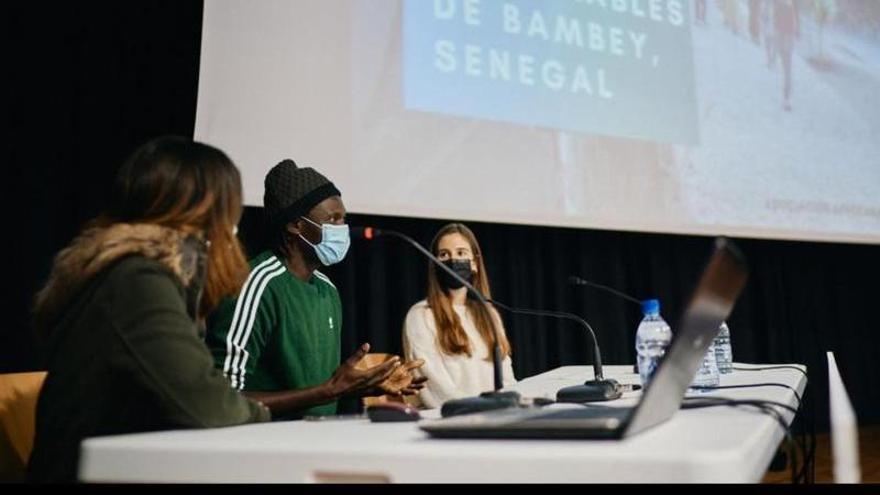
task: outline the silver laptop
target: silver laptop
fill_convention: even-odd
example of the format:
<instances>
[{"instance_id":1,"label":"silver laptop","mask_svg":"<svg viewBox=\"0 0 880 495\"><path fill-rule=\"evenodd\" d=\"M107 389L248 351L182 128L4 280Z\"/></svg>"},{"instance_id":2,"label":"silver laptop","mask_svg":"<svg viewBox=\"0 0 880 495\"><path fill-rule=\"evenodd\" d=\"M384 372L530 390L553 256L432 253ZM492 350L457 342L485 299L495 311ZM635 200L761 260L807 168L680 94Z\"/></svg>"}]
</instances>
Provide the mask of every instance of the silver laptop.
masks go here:
<instances>
[{"instance_id":1,"label":"silver laptop","mask_svg":"<svg viewBox=\"0 0 880 495\"><path fill-rule=\"evenodd\" d=\"M419 427L434 437L443 438L593 438L617 439L633 435L666 421L678 410L702 360L723 321L728 317L747 279L747 272L744 257L731 242L723 238L717 238L712 255L677 326L673 330L673 341L637 405L633 407L590 406L576 409L562 409L518 408L478 413L420 422Z\"/></svg>"}]
</instances>

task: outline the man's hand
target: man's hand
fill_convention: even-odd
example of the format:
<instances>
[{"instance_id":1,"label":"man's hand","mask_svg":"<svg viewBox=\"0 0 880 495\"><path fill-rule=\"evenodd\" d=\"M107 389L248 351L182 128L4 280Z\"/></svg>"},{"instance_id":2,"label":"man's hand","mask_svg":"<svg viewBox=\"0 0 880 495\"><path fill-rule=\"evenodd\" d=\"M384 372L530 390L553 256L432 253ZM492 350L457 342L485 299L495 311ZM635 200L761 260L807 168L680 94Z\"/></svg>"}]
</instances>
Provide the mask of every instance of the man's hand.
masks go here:
<instances>
[{"instance_id":1,"label":"man's hand","mask_svg":"<svg viewBox=\"0 0 880 495\"><path fill-rule=\"evenodd\" d=\"M380 383L375 390L371 391L371 395L392 395L396 396L415 395L424 387L427 377L417 377L413 372L424 364L424 360L420 359L413 361L407 362L395 369L389 378Z\"/></svg>"},{"instance_id":2,"label":"man's hand","mask_svg":"<svg viewBox=\"0 0 880 495\"><path fill-rule=\"evenodd\" d=\"M400 358L395 356L380 364L363 370L357 369L357 365L369 351L370 347L369 343L363 343L355 353L339 366L327 383L330 393L335 397L350 395L363 395L390 377L400 366Z\"/></svg>"}]
</instances>

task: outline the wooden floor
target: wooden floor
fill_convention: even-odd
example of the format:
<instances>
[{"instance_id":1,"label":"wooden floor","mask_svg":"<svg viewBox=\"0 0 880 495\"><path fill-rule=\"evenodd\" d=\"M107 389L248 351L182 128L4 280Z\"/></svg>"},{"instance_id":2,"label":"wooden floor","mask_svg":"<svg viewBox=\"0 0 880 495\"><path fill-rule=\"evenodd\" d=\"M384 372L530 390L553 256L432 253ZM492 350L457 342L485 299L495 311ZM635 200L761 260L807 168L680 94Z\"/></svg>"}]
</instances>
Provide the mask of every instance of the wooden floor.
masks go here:
<instances>
[{"instance_id":1,"label":"wooden floor","mask_svg":"<svg viewBox=\"0 0 880 495\"><path fill-rule=\"evenodd\" d=\"M862 483L880 483L880 426L868 426L859 429L859 443ZM817 435L815 481L817 483L833 483L833 477L830 440L829 433ZM768 471L761 482L768 483L791 483L790 465L785 470L776 472Z\"/></svg>"}]
</instances>

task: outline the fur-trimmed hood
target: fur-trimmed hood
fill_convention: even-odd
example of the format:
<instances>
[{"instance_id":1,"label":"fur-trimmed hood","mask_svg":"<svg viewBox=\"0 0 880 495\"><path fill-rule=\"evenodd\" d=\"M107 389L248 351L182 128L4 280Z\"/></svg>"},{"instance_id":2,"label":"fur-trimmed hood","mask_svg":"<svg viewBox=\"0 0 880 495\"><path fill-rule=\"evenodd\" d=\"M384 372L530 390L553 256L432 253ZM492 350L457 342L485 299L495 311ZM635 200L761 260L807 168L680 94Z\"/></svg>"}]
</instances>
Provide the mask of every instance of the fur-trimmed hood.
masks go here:
<instances>
[{"instance_id":1,"label":"fur-trimmed hood","mask_svg":"<svg viewBox=\"0 0 880 495\"><path fill-rule=\"evenodd\" d=\"M201 278L204 262L204 250L196 236L173 229L153 224L134 224L118 223L105 227L95 227L86 229L55 257L53 267L46 284L36 295L34 310L34 324L37 332L43 332L58 322L62 314L93 278L115 262L126 256L137 255L154 260L165 266L180 280L184 287L198 286L196 300L201 290Z\"/></svg>"}]
</instances>

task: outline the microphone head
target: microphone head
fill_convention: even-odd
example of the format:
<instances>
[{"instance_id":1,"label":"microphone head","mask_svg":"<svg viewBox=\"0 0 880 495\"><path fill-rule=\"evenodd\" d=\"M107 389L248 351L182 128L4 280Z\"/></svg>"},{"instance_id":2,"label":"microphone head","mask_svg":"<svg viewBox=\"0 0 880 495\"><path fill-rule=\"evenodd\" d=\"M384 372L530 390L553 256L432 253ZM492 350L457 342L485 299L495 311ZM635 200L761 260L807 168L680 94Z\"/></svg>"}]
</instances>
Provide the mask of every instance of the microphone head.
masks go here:
<instances>
[{"instance_id":1,"label":"microphone head","mask_svg":"<svg viewBox=\"0 0 880 495\"><path fill-rule=\"evenodd\" d=\"M571 275L568 277L568 281L569 285L585 285L585 280L575 275Z\"/></svg>"},{"instance_id":2,"label":"microphone head","mask_svg":"<svg viewBox=\"0 0 880 495\"><path fill-rule=\"evenodd\" d=\"M350 230L351 237L358 239L371 240L381 234L381 231L372 227L352 227Z\"/></svg>"}]
</instances>

